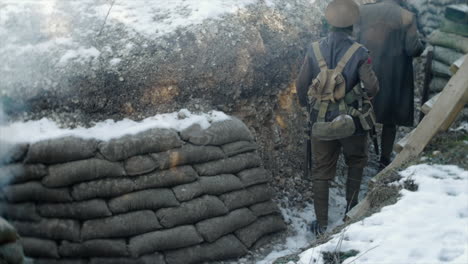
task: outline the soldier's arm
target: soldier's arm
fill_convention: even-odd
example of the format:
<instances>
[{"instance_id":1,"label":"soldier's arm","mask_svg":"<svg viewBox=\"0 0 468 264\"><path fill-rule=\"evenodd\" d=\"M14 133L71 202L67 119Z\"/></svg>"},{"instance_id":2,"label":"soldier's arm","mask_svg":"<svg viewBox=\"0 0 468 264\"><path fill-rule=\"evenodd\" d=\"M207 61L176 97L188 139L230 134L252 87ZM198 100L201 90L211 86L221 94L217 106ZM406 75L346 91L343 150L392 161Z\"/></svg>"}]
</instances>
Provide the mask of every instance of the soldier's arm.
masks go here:
<instances>
[{"instance_id":1,"label":"soldier's arm","mask_svg":"<svg viewBox=\"0 0 468 264\"><path fill-rule=\"evenodd\" d=\"M411 13L405 10L403 14L403 22L406 27L405 38L405 51L408 56L415 57L420 56L424 49L424 47L420 39L418 34L415 16Z\"/></svg>"},{"instance_id":2,"label":"soldier's arm","mask_svg":"<svg viewBox=\"0 0 468 264\"><path fill-rule=\"evenodd\" d=\"M306 55L301 68L298 76L296 80L296 89L300 105L304 107L307 106L307 96L308 88L311 83L313 78L312 74L312 70L309 57L307 53Z\"/></svg>"},{"instance_id":3,"label":"soldier's arm","mask_svg":"<svg viewBox=\"0 0 468 264\"><path fill-rule=\"evenodd\" d=\"M372 62L370 58L370 56L366 61L361 64L359 68L359 77L364 86L364 90L366 91L368 96L372 98L373 97L378 93L379 89L379 83L376 75L372 68Z\"/></svg>"}]
</instances>

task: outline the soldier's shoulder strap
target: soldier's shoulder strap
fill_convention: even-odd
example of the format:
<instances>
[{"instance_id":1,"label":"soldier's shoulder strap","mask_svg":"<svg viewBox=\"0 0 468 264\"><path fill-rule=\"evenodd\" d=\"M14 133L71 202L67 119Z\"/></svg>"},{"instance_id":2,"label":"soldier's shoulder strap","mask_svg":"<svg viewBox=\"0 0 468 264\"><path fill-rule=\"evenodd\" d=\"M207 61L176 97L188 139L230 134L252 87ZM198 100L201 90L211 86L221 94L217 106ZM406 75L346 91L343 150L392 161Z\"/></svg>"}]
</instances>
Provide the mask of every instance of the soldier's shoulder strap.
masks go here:
<instances>
[{"instance_id":1,"label":"soldier's shoulder strap","mask_svg":"<svg viewBox=\"0 0 468 264\"><path fill-rule=\"evenodd\" d=\"M346 52L340 60L337 65L335 69L335 73L342 73L343 70L346 65L351 58L362 45L356 42L354 42Z\"/></svg>"},{"instance_id":2,"label":"soldier's shoulder strap","mask_svg":"<svg viewBox=\"0 0 468 264\"><path fill-rule=\"evenodd\" d=\"M314 54L317 60L319 66L321 70L325 70L329 68L328 67L325 60L324 59L320 49L319 42L313 42L312 45Z\"/></svg>"}]
</instances>

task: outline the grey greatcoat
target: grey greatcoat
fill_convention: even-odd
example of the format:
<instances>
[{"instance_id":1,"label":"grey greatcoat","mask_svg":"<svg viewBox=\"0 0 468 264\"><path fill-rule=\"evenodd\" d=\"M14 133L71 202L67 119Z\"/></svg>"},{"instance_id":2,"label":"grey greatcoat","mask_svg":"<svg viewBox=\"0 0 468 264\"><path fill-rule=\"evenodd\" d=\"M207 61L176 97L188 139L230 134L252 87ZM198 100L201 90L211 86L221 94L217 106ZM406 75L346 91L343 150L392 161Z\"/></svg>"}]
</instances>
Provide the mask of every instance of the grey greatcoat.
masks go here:
<instances>
[{"instance_id":1,"label":"grey greatcoat","mask_svg":"<svg viewBox=\"0 0 468 264\"><path fill-rule=\"evenodd\" d=\"M419 39L414 14L400 7L397 0L382 0L374 4L370 4L361 6L360 15L360 19L355 28L355 34L358 42L369 49L373 67L379 81L380 87L380 91L374 99L374 107L378 123L393 125L412 126L414 117L414 84L412 58L421 54L423 50L423 46Z\"/></svg>"}]
</instances>

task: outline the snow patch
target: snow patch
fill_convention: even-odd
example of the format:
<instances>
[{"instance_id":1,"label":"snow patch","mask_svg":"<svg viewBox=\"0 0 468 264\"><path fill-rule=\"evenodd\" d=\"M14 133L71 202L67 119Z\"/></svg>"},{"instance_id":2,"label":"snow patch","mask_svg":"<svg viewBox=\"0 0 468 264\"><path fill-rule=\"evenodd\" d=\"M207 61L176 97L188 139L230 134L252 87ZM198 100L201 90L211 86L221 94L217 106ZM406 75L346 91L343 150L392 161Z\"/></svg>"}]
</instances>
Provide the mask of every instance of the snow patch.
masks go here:
<instances>
[{"instance_id":1,"label":"snow patch","mask_svg":"<svg viewBox=\"0 0 468 264\"><path fill-rule=\"evenodd\" d=\"M162 128L173 129L177 131L181 131L194 124L199 124L204 129L208 128L212 123L230 119L231 118L222 112L214 111L198 114L192 113L186 109L183 109L178 112L156 115L145 119L139 122L128 119L124 119L120 121L108 120L100 122L89 128L79 127L73 129L61 128L57 123L46 118L37 121L17 122L0 126L0 134L3 141L17 143L24 142L31 143L47 139L57 138L65 136L74 136L82 138L93 138L104 141L130 134L135 134L153 128Z\"/></svg>"}]
</instances>

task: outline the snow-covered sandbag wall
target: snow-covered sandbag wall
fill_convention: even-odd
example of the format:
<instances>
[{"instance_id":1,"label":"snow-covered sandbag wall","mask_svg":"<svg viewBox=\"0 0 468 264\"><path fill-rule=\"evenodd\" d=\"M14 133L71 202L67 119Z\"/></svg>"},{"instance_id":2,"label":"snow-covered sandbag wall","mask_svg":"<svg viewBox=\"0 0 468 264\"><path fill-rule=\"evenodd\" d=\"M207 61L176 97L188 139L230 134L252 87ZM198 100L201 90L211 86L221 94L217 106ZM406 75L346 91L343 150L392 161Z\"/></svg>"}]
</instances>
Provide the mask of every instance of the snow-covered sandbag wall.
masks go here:
<instances>
[{"instance_id":1,"label":"snow-covered sandbag wall","mask_svg":"<svg viewBox=\"0 0 468 264\"><path fill-rule=\"evenodd\" d=\"M435 30L439 28L442 22L443 16L444 18L445 9L448 5L455 4L459 4L466 3L466 0L408 0L404 1L404 5L411 11L417 14L418 23L418 27L421 33L425 35L429 35Z\"/></svg>"},{"instance_id":2,"label":"snow-covered sandbag wall","mask_svg":"<svg viewBox=\"0 0 468 264\"><path fill-rule=\"evenodd\" d=\"M262 237L285 229L285 225L276 205L271 201L273 194L268 184L272 176L263 167L250 131L239 119L218 113L209 122L186 111L172 114L176 121L176 125L154 126L152 120L139 124L140 129L128 134L117 122L114 126L96 125L94 129L108 134L106 141L87 133L87 129L70 130L62 136L53 132L43 133L50 137L28 143L18 143L18 139L2 143L2 164L0 168L1 192L1 213L19 232L26 256L35 259L34 263L150 263L185 264L236 258L245 255ZM33 132L24 130L28 124L21 123L22 128L11 125L0 130L3 133L17 129L20 137ZM198 117L201 121L193 122Z\"/></svg>"},{"instance_id":3,"label":"snow-covered sandbag wall","mask_svg":"<svg viewBox=\"0 0 468 264\"><path fill-rule=\"evenodd\" d=\"M0 2L0 48L0 102L11 119L38 119L46 117L56 120L67 126L85 125L110 118L117 120L123 118L142 119L155 114L171 112L184 108L194 111L219 110L238 117L250 128L259 146L259 152L266 166L273 174L278 186L305 186L301 181L305 118L298 106L293 83L308 45L319 37L322 24L323 10L329 0L191 0L117 1L99 0L65 1L6 0Z\"/></svg>"}]
</instances>

